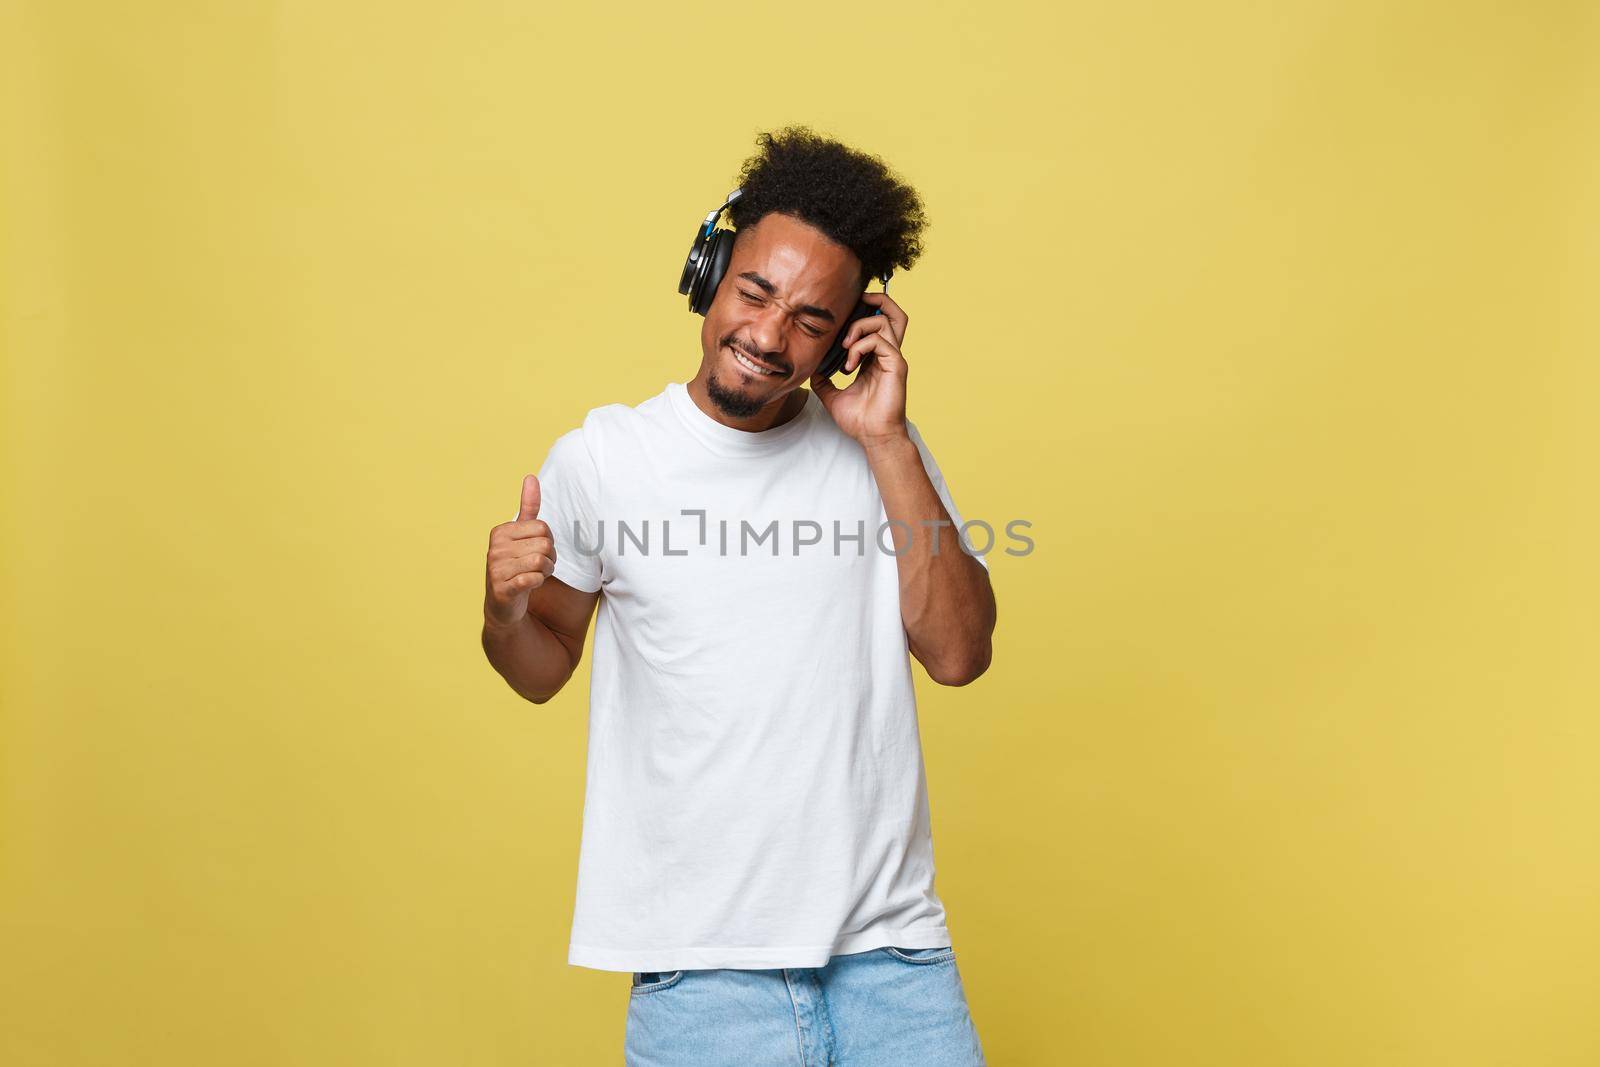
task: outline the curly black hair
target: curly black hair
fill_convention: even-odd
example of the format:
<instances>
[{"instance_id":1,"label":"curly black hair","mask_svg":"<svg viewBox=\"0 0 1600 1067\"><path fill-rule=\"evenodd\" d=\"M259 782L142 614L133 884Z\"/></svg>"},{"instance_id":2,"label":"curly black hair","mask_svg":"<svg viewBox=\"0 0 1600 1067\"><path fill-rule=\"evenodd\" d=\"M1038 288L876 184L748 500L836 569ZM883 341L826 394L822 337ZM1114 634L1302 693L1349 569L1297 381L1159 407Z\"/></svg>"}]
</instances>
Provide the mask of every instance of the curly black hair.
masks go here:
<instances>
[{"instance_id":1,"label":"curly black hair","mask_svg":"<svg viewBox=\"0 0 1600 1067\"><path fill-rule=\"evenodd\" d=\"M880 158L845 146L800 124L757 136L758 153L744 162L737 184L743 193L727 211L737 231L753 225L767 213L776 211L797 217L855 253L862 265L861 285L896 268L909 268L922 253L921 235L927 224L921 199L913 189L899 180Z\"/></svg>"}]
</instances>

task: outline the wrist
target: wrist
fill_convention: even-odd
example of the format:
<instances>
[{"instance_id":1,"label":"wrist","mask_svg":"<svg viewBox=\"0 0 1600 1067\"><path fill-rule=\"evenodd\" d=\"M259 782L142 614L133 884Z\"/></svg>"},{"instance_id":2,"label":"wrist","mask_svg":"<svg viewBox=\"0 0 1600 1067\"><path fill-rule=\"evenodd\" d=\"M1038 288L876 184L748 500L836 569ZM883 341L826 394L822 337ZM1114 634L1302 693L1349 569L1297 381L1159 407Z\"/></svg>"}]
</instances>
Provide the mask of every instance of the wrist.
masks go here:
<instances>
[{"instance_id":1,"label":"wrist","mask_svg":"<svg viewBox=\"0 0 1600 1067\"><path fill-rule=\"evenodd\" d=\"M915 447L903 423L898 429L877 434L863 435L860 442L870 457L902 453L906 449Z\"/></svg>"},{"instance_id":2,"label":"wrist","mask_svg":"<svg viewBox=\"0 0 1600 1067\"><path fill-rule=\"evenodd\" d=\"M513 633L520 629L527 617L526 613L521 614L511 621L501 621L486 611L484 615L483 628L484 635L489 638L500 638Z\"/></svg>"}]
</instances>

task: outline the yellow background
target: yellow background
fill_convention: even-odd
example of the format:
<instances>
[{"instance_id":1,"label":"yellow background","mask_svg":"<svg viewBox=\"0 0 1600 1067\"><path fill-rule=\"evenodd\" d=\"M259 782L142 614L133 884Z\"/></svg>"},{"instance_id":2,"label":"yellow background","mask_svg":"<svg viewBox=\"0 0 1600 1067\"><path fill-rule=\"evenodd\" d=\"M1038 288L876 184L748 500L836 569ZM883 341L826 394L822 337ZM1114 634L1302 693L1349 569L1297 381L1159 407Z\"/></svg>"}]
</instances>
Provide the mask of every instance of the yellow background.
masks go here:
<instances>
[{"instance_id":1,"label":"yellow background","mask_svg":"<svg viewBox=\"0 0 1600 1067\"><path fill-rule=\"evenodd\" d=\"M1306 3L553 7L510 3L41 3L0 5L3 77L3 832L0 1057L7 1065L602 1064L619 1062L628 977L565 964L580 822L588 666L547 706L520 702L485 663L477 639L488 528L514 515L521 479L591 406L641 400L695 372L700 324L673 289L695 223L727 192L758 131L803 121L887 159L927 200L927 255L890 285L909 315L910 404L967 517L1033 522L1031 557L991 556L1000 612L994 667L970 688L919 683L941 889L979 1034L994 1065L1591 1065L1600 1061L1599 453L1600 15L1592 3Z\"/></svg>"}]
</instances>

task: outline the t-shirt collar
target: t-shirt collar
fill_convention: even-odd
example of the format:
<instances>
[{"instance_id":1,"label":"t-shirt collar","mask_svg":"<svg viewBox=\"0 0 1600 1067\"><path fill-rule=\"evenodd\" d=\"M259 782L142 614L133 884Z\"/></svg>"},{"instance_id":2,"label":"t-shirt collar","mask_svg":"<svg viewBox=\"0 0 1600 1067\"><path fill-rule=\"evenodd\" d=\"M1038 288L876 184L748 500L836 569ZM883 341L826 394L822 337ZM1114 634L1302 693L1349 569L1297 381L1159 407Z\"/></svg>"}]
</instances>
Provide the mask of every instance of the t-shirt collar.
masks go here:
<instances>
[{"instance_id":1,"label":"t-shirt collar","mask_svg":"<svg viewBox=\"0 0 1600 1067\"><path fill-rule=\"evenodd\" d=\"M701 410L688 391L687 382L670 382L667 387L669 402L688 430L715 451L733 455L765 455L781 448L799 436L820 405L820 400L807 389L806 404L798 414L779 426L761 431L747 431L725 425Z\"/></svg>"}]
</instances>

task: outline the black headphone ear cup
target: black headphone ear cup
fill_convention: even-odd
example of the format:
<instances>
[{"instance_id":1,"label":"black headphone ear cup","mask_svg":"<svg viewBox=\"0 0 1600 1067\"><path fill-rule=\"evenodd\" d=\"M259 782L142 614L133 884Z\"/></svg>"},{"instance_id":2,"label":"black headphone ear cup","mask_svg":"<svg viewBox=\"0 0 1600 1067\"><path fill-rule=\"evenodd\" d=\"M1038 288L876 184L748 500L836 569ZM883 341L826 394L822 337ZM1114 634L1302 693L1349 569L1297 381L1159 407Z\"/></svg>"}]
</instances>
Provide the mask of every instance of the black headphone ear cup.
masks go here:
<instances>
[{"instance_id":1,"label":"black headphone ear cup","mask_svg":"<svg viewBox=\"0 0 1600 1067\"><path fill-rule=\"evenodd\" d=\"M696 279L703 273L705 251L709 243L704 233L703 227L697 227L691 247L680 275L677 291L681 294L691 294Z\"/></svg>"},{"instance_id":2,"label":"black headphone ear cup","mask_svg":"<svg viewBox=\"0 0 1600 1067\"><path fill-rule=\"evenodd\" d=\"M726 271L730 259L735 233L724 228L714 232L703 255L704 267L694 298L693 310L699 315L706 315L713 301L717 289Z\"/></svg>"},{"instance_id":3,"label":"black headphone ear cup","mask_svg":"<svg viewBox=\"0 0 1600 1067\"><path fill-rule=\"evenodd\" d=\"M859 300L854 310L836 334L824 359L820 362L816 373L826 379L841 370L848 356L848 351L842 342L851 324L859 319L881 313L878 309L863 300Z\"/></svg>"},{"instance_id":4,"label":"black headphone ear cup","mask_svg":"<svg viewBox=\"0 0 1600 1067\"><path fill-rule=\"evenodd\" d=\"M825 379L838 372L847 357L847 351L841 343L845 332L849 326L848 320L835 335L827 352L820 364L816 374Z\"/></svg>"}]
</instances>

